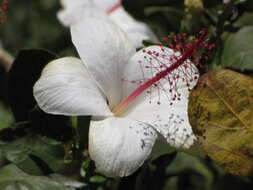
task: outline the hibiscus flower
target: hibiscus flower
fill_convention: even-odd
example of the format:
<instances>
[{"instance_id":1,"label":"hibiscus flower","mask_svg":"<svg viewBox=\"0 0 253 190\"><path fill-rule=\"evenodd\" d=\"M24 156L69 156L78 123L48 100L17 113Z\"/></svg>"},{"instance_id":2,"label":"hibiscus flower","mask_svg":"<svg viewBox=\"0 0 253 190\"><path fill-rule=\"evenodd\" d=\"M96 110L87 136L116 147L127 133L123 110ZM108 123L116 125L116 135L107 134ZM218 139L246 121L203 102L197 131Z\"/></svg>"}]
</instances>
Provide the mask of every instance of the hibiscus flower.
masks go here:
<instances>
[{"instance_id":1,"label":"hibiscus flower","mask_svg":"<svg viewBox=\"0 0 253 190\"><path fill-rule=\"evenodd\" d=\"M142 47L142 40L150 40L156 42L157 40L154 34L147 25L141 22L137 21L126 12L121 3L121 1L117 0L60 0L64 10L59 11L58 16L61 23L66 26L72 26L74 20L81 20L85 17L98 17L102 12L108 15L103 15L104 19L106 16L116 24L124 31L128 34L130 39L136 48ZM99 12L100 9L100 14Z\"/></svg>"},{"instance_id":2,"label":"hibiscus flower","mask_svg":"<svg viewBox=\"0 0 253 190\"><path fill-rule=\"evenodd\" d=\"M199 75L196 66L188 60L194 49L202 40L197 41L197 45L189 46L189 50L184 55L162 46L151 46L136 52L133 43L124 32L110 20L92 17L87 17L71 27L72 40L82 60L72 57L66 57L52 61L44 68L40 78L34 86L34 96L40 108L48 113L72 116L77 115L92 115L89 133L89 154L94 161L99 172L110 177L130 175L140 167L149 155L155 142L159 139L163 139L173 147L187 149L191 147L196 139L189 124L187 111L189 90L195 86Z\"/></svg>"}]
</instances>

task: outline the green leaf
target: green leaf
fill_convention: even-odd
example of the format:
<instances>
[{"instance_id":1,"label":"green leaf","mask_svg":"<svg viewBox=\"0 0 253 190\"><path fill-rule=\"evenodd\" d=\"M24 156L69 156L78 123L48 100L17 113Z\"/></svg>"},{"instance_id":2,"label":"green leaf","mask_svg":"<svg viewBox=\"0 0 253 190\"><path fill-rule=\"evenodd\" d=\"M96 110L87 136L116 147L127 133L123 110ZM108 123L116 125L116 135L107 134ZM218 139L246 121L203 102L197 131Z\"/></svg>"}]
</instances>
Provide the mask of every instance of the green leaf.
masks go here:
<instances>
[{"instance_id":1,"label":"green leaf","mask_svg":"<svg viewBox=\"0 0 253 190\"><path fill-rule=\"evenodd\" d=\"M90 178L90 182L93 183L104 183L107 179L105 177L99 176L93 176Z\"/></svg>"},{"instance_id":2,"label":"green leaf","mask_svg":"<svg viewBox=\"0 0 253 190\"><path fill-rule=\"evenodd\" d=\"M1 142L0 148L2 152L2 157L3 157L10 162L15 164L19 167L26 171L26 172L31 174L38 175L45 173L51 173L58 170L61 166L64 153L60 143L56 141L44 137L36 136L28 136L16 140L12 142Z\"/></svg>"},{"instance_id":3,"label":"green leaf","mask_svg":"<svg viewBox=\"0 0 253 190\"><path fill-rule=\"evenodd\" d=\"M163 142L157 141L154 146L152 150L151 155L150 154L151 161L154 161L155 160L161 156L168 154L171 154L176 152L176 150L174 148Z\"/></svg>"},{"instance_id":4,"label":"green leaf","mask_svg":"<svg viewBox=\"0 0 253 190\"><path fill-rule=\"evenodd\" d=\"M151 46L156 44L152 41L148 40L143 40L143 42L142 43L144 47L146 47Z\"/></svg>"},{"instance_id":5,"label":"green leaf","mask_svg":"<svg viewBox=\"0 0 253 190\"><path fill-rule=\"evenodd\" d=\"M246 70L252 71L253 70L253 66L252 62L253 58L253 26L247 26L238 31L235 35L228 39L226 43L225 42L224 50L221 63L223 67L235 69L243 71Z\"/></svg>"},{"instance_id":6,"label":"green leaf","mask_svg":"<svg viewBox=\"0 0 253 190\"><path fill-rule=\"evenodd\" d=\"M51 174L50 176L53 180L59 182L57 183L62 183L67 186L70 187L80 188L86 186L86 184L85 183L81 183L72 179L65 177L61 175L54 173L56 174Z\"/></svg>"},{"instance_id":7,"label":"green leaf","mask_svg":"<svg viewBox=\"0 0 253 190\"><path fill-rule=\"evenodd\" d=\"M8 127L14 122L14 119L12 114L10 110L11 109L9 109L0 102L0 130Z\"/></svg>"},{"instance_id":8,"label":"green leaf","mask_svg":"<svg viewBox=\"0 0 253 190\"><path fill-rule=\"evenodd\" d=\"M208 189L211 185L214 179L214 177L212 173L209 169L203 162L202 160L194 156L181 152L179 153L178 153L176 157L168 167L167 165L166 172L169 176L173 176L177 177L177 183L176 181L177 186L180 186L180 179L188 180L187 179L189 177L193 187L188 189ZM170 182L171 184L171 179Z\"/></svg>"},{"instance_id":9,"label":"green leaf","mask_svg":"<svg viewBox=\"0 0 253 190\"><path fill-rule=\"evenodd\" d=\"M82 164L82 168L84 169L88 169L88 168L90 164L91 160L88 156L88 158L86 158Z\"/></svg>"},{"instance_id":10,"label":"green leaf","mask_svg":"<svg viewBox=\"0 0 253 190\"><path fill-rule=\"evenodd\" d=\"M190 170L195 171L210 179L212 177L211 173L206 166L202 163L201 162L199 158L192 156L182 152L179 152L176 157L170 165L166 168L168 174L176 175L175 174L181 175L179 174L182 173L187 170Z\"/></svg>"},{"instance_id":11,"label":"green leaf","mask_svg":"<svg viewBox=\"0 0 253 190\"><path fill-rule=\"evenodd\" d=\"M74 181L58 175L53 175L48 177L42 176L35 176L29 175L25 173L14 165L10 165L3 167L0 171L0 189L3 190L75 190L75 188L79 188L84 186L85 184Z\"/></svg>"},{"instance_id":12,"label":"green leaf","mask_svg":"<svg viewBox=\"0 0 253 190\"><path fill-rule=\"evenodd\" d=\"M204 150L208 155L210 157L229 172L235 175L240 175L244 176L251 175L253 171L253 80L249 77L230 70L216 70L204 75L200 80L200 84L197 89L191 92L190 97L188 110L190 122L196 135Z\"/></svg>"},{"instance_id":13,"label":"green leaf","mask_svg":"<svg viewBox=\"0 0 253 190\"><path fill-rule=\"evenodd\" d=\"M145 8L144 12L146 16L151 18L158 17L152 22L155 22L157 24L163 24L160 26L158 25L162 31L167 33L163 34L163 35L167 35L168 33L168 32L173 30L175 31L179 31L180 27L180 23L184 15L184 12L182 11L182 7L178 8L177 7L157 6L151 6L153 7L149 7ZM163 31L162 28L162 27L166 26L170 28L170 30L168 31ZM157 30L157 28L154 29ZM160 31L159 33L161 33ZM162 37L164 36L160 36Z\"/></svg>"},{"instance_id":14,"label":"green leaf","mask_svg":"<svg viewBox=\"0 0 253 190\"><path fill-rule=\"evenodd\" d=\"M82 177L86 177L87 171L89 169L91 161L91 160L89 157L85 159L82 164L80 171L80 173Z\"/></svg>"},{"instance_id":15,"label":"green leaf","mask_svg":"<svg viewBox=\"0 0 253 190\"><path fill-rule=\"evenodd\" d=\"M240 27L253 25L253 13L250 13L246 12L240 17L239 18L233 25L235 27Z\"/></svg>"}]
</instances>

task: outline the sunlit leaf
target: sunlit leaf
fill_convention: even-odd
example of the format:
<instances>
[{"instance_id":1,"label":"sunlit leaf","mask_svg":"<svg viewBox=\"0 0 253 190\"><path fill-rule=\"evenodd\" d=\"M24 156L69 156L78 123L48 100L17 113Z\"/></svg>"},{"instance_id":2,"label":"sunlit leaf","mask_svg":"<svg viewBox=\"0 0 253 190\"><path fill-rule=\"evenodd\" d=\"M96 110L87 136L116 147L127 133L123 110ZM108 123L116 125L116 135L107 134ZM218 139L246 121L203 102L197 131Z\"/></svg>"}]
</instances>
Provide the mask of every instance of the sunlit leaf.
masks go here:
<instances>
[{"instance_id":1,"label":"sunlit leaf","mask_svg":"<svg viewBox=\"0 0 253 190\"><path fill-rule=\"evenodd\" d=\"M251 175L253 171L253 80L249 77L243 75L229 70L216 70L205 75L201 78L199 87L191 93L189 104L189 114L190 122L193 128L194 132L197 136L205 151L211 158L226 169L226 170L235 175L242 175L244 176Z\"/></svg>"},{"instance_id":2,"label":"sunlit leaf","mask_svg":"<svg viewBox=\"0 0 253 190\"><path fill-rule=\"evenodd\" d=\"M102 183L106 181L107 179L105 177L99 176L93 176L90 178L90 182L95 183Z\"/></svg>"}]
</instances>

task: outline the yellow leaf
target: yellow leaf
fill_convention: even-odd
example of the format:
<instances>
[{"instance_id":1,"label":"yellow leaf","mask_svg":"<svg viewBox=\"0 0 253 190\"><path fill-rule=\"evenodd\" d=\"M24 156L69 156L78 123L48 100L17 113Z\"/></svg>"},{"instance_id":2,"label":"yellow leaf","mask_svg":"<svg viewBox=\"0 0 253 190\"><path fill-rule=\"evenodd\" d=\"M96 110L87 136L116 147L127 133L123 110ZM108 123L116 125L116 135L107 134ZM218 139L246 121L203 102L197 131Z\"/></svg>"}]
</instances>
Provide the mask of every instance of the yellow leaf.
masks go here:
<instances>
[{"instance_id":1,"label":"yellow leaf","mask_svg":"<svg viewBox=\"0 0 253 190\"><path fill-rule=\"evenodd\" d=\"M203 9L204 7L202 0L186 0L184 1L185 7L190 8L192 8Z\"/></svg>"},{"instance_id":2,"label":"yellow leaf","mask_svg":"<svg viewBox=\"0 0 253 190\"><path fill-rule=\"evenodd\" d=\"M249 77L230 70L217 70L208 73L201 78L197 89L191 92L188 111L190 120L193 130L207 155L232 174L235 175L247 176L253 174L253 80Z\"/></svg>"}]
</instances>

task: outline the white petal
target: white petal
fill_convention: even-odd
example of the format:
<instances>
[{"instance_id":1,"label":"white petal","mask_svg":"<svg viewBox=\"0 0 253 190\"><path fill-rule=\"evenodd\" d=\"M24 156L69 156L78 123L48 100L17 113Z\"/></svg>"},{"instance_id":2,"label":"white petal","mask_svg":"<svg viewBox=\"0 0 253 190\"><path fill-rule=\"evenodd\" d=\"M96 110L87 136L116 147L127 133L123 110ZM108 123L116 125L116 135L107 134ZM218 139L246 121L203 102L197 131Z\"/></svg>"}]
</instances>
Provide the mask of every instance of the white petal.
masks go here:
<instances>
[{"instance_id":1,"label":"white petal","mask_svg":"<svg viewBox=\"0 0 253 190\"><path fill-rule=\"evenodd\" d=\"M131 42L123 31L122 31L114 24L110 21L107 21L94 18L86 18L81 22L79 22L71 27L72 40L76 47L80 56L87 64L88 68L100 85L100 87L106 95L109 101L109 104L111 108L117 104L120 101L122 93L122 84L121 77L122 79L123 70L130 57L134 54L135 50Z\"/></svg>"},{"instance_id":2,"label":"white petal","mask_svg":"<svg viewBox=\"0 0 253 190\"><path fill-rule=\"evenodd\" d=\"M194 143L195 137L192 132L192 130L188 120L187 110L189 93L188 88L193 88L197 82L198 76L198 70L191 62L187 61L185 66L181 66L143 92L137 97L124 114L131 118L141 120L139 121L147 122L151 125L167 139L168 143L177 148L189 148ZM147 80L156 76L156 74L170 65L172 60L169 58L174 56L175 53L170 49L163 47L155 46L151 46L142 51L138 52L129 62L124 75L124 96L126 97ZM177 52L175 56L180 56Z\"/></svg>"},{"instance_id":3,"label":"white petal","mask_svg":"<svg viewBox=\"0 0 253 190\"><path fill-rule=\"evenodd\" d=\"M40 78L36 83L34 87L34 95L39 107L47 113L69 115L111 115L111 113L102 94L99 90L94 81L94 80L88 72L83 63L79 59L71 57L67 57L52 61L45 67Z\"/></svg>"},{"instance_id":4,"label":"white petal","mask_svg":"<svg viewBox=\"0 0 253 190\"><path fill-rule=\"evenodd\" d=\"M113 22L118 25L121 29L127 33L134 44L136 48L142 47L143 46L142 41L145 40L150 40L156 42L157 40L156 36L154 34L147 25L141 22L137 21L129 14L126 11L122 6L118 6L118 8L109 13L109 15ZM94 0L96 6L102 9L103 11L107 12L113 8L121 3L121 1L117 0Z\"/></svg>"},{"instance_id":5,"label":"white petal","mask_svg":"<svg viewBox=\"0 0 253 190\"><path fill-rule=\"evenodd\" d=\"M143 122L147 122L163 136L172 147L183 149L189 149L193 145L196 138L193 133L192 129L189 123L187 112L188 101L184 100L174 102L172 106L165 104L156 105L158 104L150 104L146 98L143 102L136 106L132 111L128 113L128 117L133 119L137 119Z\"/></svg>"},{"instance_id":6,"label":"white petal","mask_svg":"<svg viewBox=\"0 0 253 190\"><path fill-rule=\"evenodd\" d=\"M92 158L95 162L98 171L105 175L109 177L114 177L119 176L121 177L130 175L140 167L148 156L149 155L156 140L157 136L156 132L147 124L137 121L124 118L110 117L100 121L92 121L90 126L89 139L89 152Z\"/></svg>"},{"instance_id":7,"label":"white petal","mask_svg":"<svg viewBox=\"0 0 253 190\"><path fill-rule=\"evenodd\" d=\"M120 0L93 0L96 5L97 6L101 9L106 12L107 11L111 9L113 7L119 3L120 3Z\"/></svg>"},{"instance_id":8,"label":"white petal","mask_svg":"<svg viewBox=\"0 0 253 190\"><path fill-rule=\"evenodd\" d=\"M156 37L149 27L145 24L141 22L137 21L131 16L127 13L123 7L121 7L111 13L110 16L110 17L121 29L127 33L134 44L136 48L143 47L143 40L150 40L154 42L156 42L158 41Z\"/></svg>"},{"instance_id":9,"label":"white petal","mask_svg":"<svg viewBox=\"0 0 253 190\"><path fill-rule=\"evenodd\" d=\"M80 21L82 21L83 18L88 17L96 17L102 19L106 19L107 17L107 15L105 13L95 6L93 0L62 0L59 2L61 2L63 9L58 12L57 15L58 18L61 23L66 26L70 26Z\"/></svg>"},{"instance_id":10,"label":"white petal","mask_svg":"<svg viewBox=\"0 0 253 190\"><path fill-rule=\"evenodd\" d=\"M225 4L228 4L231 0L223 0L224 5Z\"/></svg>"}]
</instances>

